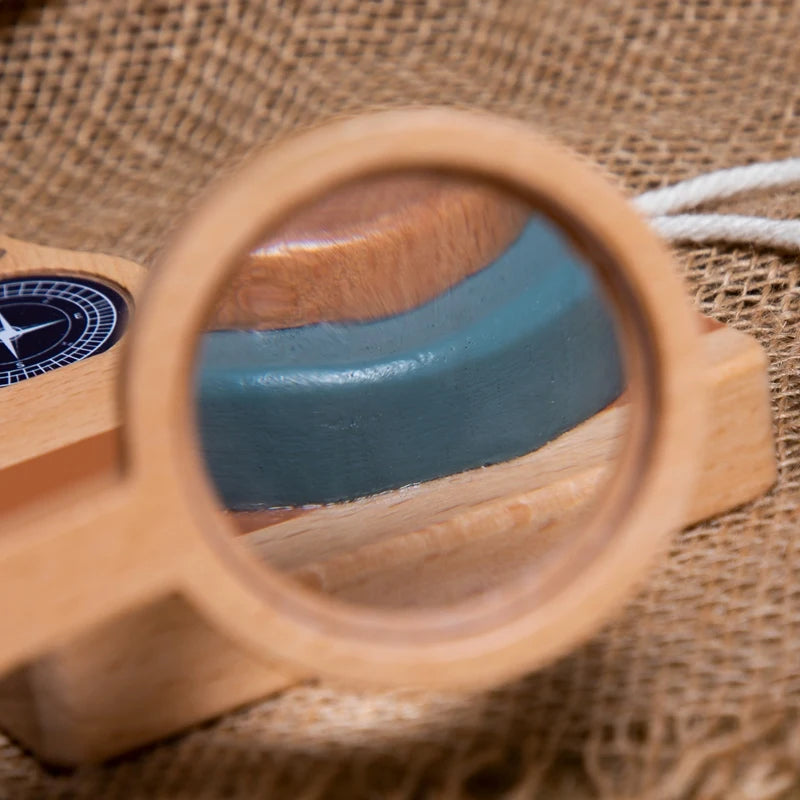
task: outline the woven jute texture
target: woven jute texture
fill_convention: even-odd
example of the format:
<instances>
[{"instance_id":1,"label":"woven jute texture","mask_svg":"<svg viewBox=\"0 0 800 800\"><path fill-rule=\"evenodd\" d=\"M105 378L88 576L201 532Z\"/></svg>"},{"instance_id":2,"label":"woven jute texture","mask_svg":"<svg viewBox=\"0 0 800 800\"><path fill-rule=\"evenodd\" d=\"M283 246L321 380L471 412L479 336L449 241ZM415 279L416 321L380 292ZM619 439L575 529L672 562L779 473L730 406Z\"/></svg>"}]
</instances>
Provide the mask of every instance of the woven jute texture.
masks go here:
<instances>
[{"instance_id":1,"label":"woven jute texture","mask_svg":"<svg viewBox=\"0 0 800 800\"><path fill-rule=\"evenodd\" d=\"M611 0L607 2L463 0L408 2L389 0L227 2L91 0L87 2L4 3L0 8L1 230L14 236L56 246L104 251L151 263L172 228L206 183L256 148L328 117L386 106L441 104L486 109L530 121L596 162L631 194L720 167L800 154L800 9L795 3L746 0ZM47 772L9 741L0 744L0 798L459 798L556 796L773 798L791 790L800 768L800 261L775 251L715 246L677 251L696 304L703 312L755 335L768 352L780 479L768 497L677 536L628 607L587 644L552 666L494 691L470 695L402 693L372 694L308 685L109 765L65 773ZM786 216L800 214L800 196L790 190L715 207Z\"/></svg>"}]
</instances>

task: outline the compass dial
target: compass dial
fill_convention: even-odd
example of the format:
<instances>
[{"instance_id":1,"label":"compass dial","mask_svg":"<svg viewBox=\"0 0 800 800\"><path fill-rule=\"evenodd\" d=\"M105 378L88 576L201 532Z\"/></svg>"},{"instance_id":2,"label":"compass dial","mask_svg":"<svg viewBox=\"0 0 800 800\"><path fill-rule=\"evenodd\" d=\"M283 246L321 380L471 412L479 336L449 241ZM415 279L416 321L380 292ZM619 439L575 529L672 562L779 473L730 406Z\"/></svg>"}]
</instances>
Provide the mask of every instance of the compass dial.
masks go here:
<instances>
[{"instance_id":1,"label":"compass dial","mask_svg":"<svg viewBox=\"0 0 800 800\"><path fill-rule=\"evenodd\" d=\"M103 283L85 278L45 274L22 276L0 280L0 388L84 359L109 349L122 335L128 318L128 303L119 291Z\"/></svg>"}]
</instances>

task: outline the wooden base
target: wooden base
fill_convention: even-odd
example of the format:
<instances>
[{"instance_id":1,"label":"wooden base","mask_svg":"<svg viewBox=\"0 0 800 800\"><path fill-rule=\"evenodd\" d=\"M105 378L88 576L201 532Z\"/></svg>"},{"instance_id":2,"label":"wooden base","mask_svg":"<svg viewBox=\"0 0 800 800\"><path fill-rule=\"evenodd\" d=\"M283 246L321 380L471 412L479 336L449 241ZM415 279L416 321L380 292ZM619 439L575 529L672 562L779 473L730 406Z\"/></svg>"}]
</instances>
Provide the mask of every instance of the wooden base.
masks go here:
<instances>
[{"instance_id":1,"label":"wooden base","mask_svg":"<svg viewBox=\"0 0 800 800\"><path fill-rule=\"evenodd\" d=\"M185 601L174 594L102 625L5 677L0 684L0 726L43 759L54 764L67 765L101 760L162 737L292 685L303 678L255 660L214 629ZM686 526L751 500L769 488L776 478L765 357L757 343L746 335L709 322L704 339L711 404L703 470L684 520ZM495 492L488 471L470 489L470 500L465 502L464 477L453 482L464 503L457 511L461 528L494 519L499 505L525 507L531 517L542 500L541 488L510 495ZM406 507L415 519L404 518L402 525L392 523L391 494L373 504L376 521L383 519L380 539L357 543L369 557L369 547L392 547L423 518L430 530L438 520L432 516L430 487L422 486ZM359 600L371 599L370 580L360 581L355 592L344 568L357 549L350 540L347 553L330 551L327 573L317 564L305 567L305 578L328 590L341 593ZM346 524L352 504L305 513L249 536L273 541L271 557L275 557L280 526L301 525L312 514L326 516L326 529ZM413 579L421 552L411 552L402 580ZM597 470L587 469L581 479L588 485L597 477ZM295 567L287 550L281 558L285 568ZM250 519L250 529L265 522ZM378 569L370 577L385 580ZM450 536L460 528L450 526Z\"/></svg>"}]
</instances>

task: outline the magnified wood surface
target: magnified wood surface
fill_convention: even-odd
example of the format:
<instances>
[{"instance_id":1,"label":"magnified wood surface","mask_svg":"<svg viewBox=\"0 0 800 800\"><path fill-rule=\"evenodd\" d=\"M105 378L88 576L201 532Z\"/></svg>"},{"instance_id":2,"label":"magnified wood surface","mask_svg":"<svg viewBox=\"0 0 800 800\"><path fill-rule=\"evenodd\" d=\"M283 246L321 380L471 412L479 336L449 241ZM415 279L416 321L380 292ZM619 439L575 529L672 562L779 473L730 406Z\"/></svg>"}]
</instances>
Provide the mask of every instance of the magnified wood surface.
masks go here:
<instances>
[{"instance_id":1,"label":"magnified wood surface","mask_svg":"<svg viewBox=\"0 0 800 800\"><path fill-rule=\"evenodd\" d=\"M399 313L424 303L463 278L488 265L519 235L531 211L520 198L485 182L457 176L418 172L381 175L350 183L332 191L292 215L233 271L208 327L266 329L297 326L324 321L372 319Z\"/></svg>"}]
</instances>

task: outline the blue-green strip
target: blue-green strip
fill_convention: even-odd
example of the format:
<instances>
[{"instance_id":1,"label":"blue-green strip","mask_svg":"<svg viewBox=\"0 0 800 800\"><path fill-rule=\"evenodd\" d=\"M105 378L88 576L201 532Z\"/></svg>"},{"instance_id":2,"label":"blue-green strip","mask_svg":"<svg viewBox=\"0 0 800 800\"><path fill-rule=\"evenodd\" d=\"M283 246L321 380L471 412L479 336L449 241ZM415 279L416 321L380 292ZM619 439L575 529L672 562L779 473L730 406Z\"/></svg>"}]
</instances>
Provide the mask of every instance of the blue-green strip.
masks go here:
<instances>
[{"instance_id":1,"label":"blue-green strip","mask_svg":"<svg viewBox=\"0 0 800 800\"><path fill-rule=\"evenodd\" d=\"M547 222L534 217L514 244L497 261L429 303L401 315L365 323L320 324L275 331L217 331L204 337L197 383L201 437L212 476L227 507L235 509L294 506L346 500L514 458L534 450L596 413L619 395L622 385L621 359L610 314L589 271Z\"/></svg>"}]
</instances>

